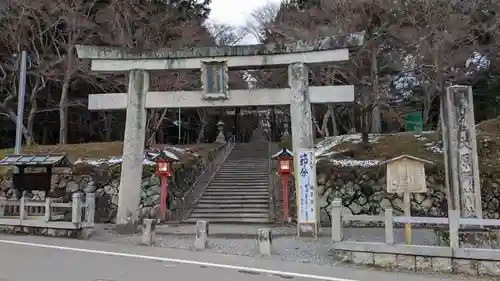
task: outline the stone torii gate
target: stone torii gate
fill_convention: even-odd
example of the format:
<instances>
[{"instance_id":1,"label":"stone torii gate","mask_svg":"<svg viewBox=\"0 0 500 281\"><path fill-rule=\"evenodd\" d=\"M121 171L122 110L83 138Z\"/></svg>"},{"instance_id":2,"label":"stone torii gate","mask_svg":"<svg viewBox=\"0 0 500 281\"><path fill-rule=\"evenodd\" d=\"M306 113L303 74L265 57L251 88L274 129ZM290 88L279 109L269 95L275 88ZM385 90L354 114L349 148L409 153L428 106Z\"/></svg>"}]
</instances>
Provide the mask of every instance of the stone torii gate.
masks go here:
<instances>
[{"instance_id":1,"label":"stone torii gate","mask_svg":"<svg viewBox=\"0 0 500 281\"><path fill-rule=\"evenodd\" d=\"M139 186L141 182L143 154L146 130L146 108L235 107L290 105L293 143L295 159L299 160L298 153L304 149L314 149L311 110L310 103L354 102L354 86L330 86L308 87L308 64L317 64L349 60L349 48L363 45L363 33L319 39L309 42L300 41L285 45L257 45L226 47L206 47L177 50L162 49L155 52L134 53L115 48L77 45L77 55L83 59L91 59L91 70L103 72L129 72L128 93L93 94L89 95L88 110L126 110L126 121L117 218L116 222L118 231L135 230L138 220L138 210L140 202ZM237 69L244 70L268 66L288 66L290 88L278 89L262 89L232 90L228 89L228 69ZM150 92L148 70L202 70L202 90L196 91ZM317 215L305 221L299 220L299 236L302 223L311 227L302 227L304 236L317 236ZM315 162L312 166L310 182L316 182ZM316 214L316 194L311 200ZM299 171L298 161L295 161L295 170ZM299 192L299 181L296 181L297 189Z\"/></svg>"}]
</instances>

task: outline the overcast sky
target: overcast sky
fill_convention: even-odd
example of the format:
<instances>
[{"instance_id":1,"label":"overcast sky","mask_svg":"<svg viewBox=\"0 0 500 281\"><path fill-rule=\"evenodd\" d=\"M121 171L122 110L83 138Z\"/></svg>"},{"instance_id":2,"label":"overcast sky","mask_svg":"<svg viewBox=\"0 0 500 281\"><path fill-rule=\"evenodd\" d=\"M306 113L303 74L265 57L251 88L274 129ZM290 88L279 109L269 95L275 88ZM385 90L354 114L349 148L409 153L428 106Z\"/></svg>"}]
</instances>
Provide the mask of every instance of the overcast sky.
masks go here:
<instances>
[{"instance_id":1,"label":"overcast sky","mask_svg":"<svg viewBox=\"0 0 500 281\"><path fill-rule=\"evenodd\" d=\"M210 18L213 22L220 23L243 26L251 17L250 16L253 10L268 3L280 3L280 0L212 0ZM250 44L257 43L255 39L251 37L246 37L243 43Z\"/></svg>"}]
</instances>

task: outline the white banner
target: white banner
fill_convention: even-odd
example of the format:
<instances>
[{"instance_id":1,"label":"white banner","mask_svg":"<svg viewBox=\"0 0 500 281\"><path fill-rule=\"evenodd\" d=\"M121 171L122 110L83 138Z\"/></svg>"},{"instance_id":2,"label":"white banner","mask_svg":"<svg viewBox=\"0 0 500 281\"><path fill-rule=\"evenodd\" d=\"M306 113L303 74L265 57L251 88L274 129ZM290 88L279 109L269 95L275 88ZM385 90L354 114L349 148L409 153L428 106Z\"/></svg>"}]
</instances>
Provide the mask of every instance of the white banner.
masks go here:
<instances>
[{"instance_id":1,"label":"white banner","mask_svg":"<svg viewBox=\"0 0 500 281\"><path fill-rule=\"evenodd\" d=\"M295 172L296 177L298 177L299 185L299 189L298 196L299 202L298 223L311 223L316 222L316 213L315 209L316 205L315 202L316 198L315 196L316 180L315 157L315 153L313 149L299 149L299 155L298 164L299 170Z\"/></svg>"}]
</instances>

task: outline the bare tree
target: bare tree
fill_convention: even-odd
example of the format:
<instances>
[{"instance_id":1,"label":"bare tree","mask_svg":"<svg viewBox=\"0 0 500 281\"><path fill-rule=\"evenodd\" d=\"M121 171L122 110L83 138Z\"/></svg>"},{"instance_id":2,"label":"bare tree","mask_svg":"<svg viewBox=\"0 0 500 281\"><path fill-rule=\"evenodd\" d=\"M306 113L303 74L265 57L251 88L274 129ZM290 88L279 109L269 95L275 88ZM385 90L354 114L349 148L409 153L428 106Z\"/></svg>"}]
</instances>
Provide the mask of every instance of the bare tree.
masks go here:
<instances>
[{"instance_id":1,"label":"bare tree","mask_svg":"<svg viewBox=\"0 0 500 281\"><path fill-rule=\"evenodd\" d=\"M209 21L208 20L206 24L207 28L215 39L215 43L220 46L231 46L236 45L241 42L248 33L247 29L234 26L226 24L217 23Z\"/></svg>"},{"instance_id":2,"label":"bare tree","mask_svg":"<svg viewBox=\"0 0 500 281\"><path fill-rule=\"evenodd\" d=\"M258 42L264 42L265 39L270 30L270 26L275 19L278 12L280 8L280 5L276 3L268 3L252 11L251 15L251 19L247 21L246 26L248 32L255 37Z\"/></svg>"}]
</instances>

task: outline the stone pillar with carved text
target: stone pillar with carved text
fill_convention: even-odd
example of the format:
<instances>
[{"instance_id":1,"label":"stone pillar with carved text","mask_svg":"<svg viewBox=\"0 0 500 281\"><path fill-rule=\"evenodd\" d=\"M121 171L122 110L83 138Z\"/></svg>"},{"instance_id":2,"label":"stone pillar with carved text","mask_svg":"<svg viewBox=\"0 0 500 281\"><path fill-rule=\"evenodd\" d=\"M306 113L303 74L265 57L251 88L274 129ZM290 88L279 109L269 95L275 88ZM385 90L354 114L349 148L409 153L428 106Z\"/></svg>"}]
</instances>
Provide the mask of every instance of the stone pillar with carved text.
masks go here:
<instances>
[{"instance_id":1,"label":"stone pillar with carved text","mask_svg":"<svg viewBox=\"0 0 500 281\"><path fill-rule=\"evenodd\" d=\"M121 170L118 204L118 209L116 223L118 232L135 232L137 228L140 200L140 188L143 169L144 148L146 129L146 94L149 89L149 75L145 70L130 70L127 101L125 131L124 135L123 160Z\"/></svg>"},{"instance_id":2,"label":"stone pillar with carved text","mask_svg":"<svg viewBox=\"0 0 500 281\"><path fill-rule=\"evenodd\" d=\"M446 183L450 190L451 204L448 209L460 209L461 217L468 218L482 218L482 208L480 179L476 139L476 135L472 88L469 86L458 85L449 87L441 103L441 119L443 143L445 152Z\"/></svg>"},{"instance_id":3,"label":"stone pillar with carved text","mask_svg":"<svg viewBox=\"0 0 500 281\"><path fill-rule=\"evenodd\" d=\"M291 100L290 111L292 127L292 140L294 156L294 171L297 198L298 218L298 235L301 237L317 237L318 233L318 224L316 180L316 166L314 152L314 147L311 106L308 89L308 67L303 63L294 63L289 66L289 85L291 89Z\"/></svg>"}]
</instances>

